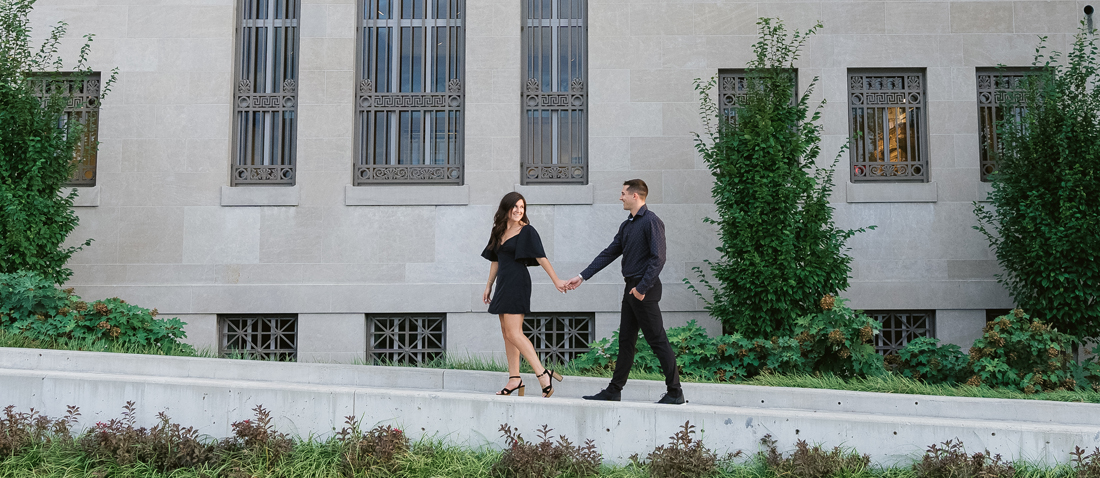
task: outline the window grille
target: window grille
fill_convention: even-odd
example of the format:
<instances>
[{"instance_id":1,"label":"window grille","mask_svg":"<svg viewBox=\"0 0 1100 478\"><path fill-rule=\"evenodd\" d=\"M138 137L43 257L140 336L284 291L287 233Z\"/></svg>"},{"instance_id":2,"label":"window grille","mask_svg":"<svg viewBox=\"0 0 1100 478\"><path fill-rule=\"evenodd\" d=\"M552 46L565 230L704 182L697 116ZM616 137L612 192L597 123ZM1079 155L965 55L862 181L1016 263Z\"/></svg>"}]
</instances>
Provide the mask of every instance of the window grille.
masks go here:
<instances>
[{"instance_id":1,"label":"window grille","mask_svg":"<svg viewBox=\"0 0 1100 478\"><path fill-rule=\"evenodd\" d=\"M544 313L525 315L523 327L525 334L532 342L541 360L545 363L554 363L563 364L567 363L579 355L589 351L589 344L593 340L595 332L595 325L594 314L583 314Z\"/></svg>"},{"instance_id":2,"label":"window grille","mask_svg":"<svg viewBox=\"0 0 1100 478\"><path fill-rule=\"evenodd\" d=\"M396 363L414 365L424 364L443 356L446 350L446 321L443 315L403 314L399 315L367 315L367 358L373 363Z\"/></svg>"},{"instance_id":3,"label":"window grille","mask_svg":"<svg viewBox=\"0 0 1100 478\"><path fill-rule=\"evenodd\" d=\"M732 123L736 121L737 109L746 98L748 85L747 73L746 69L719 70L719 90L721 114ZM793 80L791 101L792 105L798 102L797 84L797 70L792 72L794 76Z\"/></svg>"},{"instance_id":4,"label":"window grille","mask_svg":"<svg viewBox=\"0 0 1100 478\"><path fill-rule=\"evenodd\" d=\"M852 182L879 181L927 181L927 129L925 104L924 72L915 70L896 71L862 72L849 71L848 78L851 141L850 154L852 166L851 177Z\"/></svg>"},{"instance_id":5,"label":"window grille","mask_svg":"<svg viewBox=\"0 0 1100 478\"><path fill-rule=\"evenodd\" d=\"M977 87L980 145L980 180L988 183L990 174L996 170L996 158L1002 151L1002 142L998 139L997 124L1011 117L1020 122L1026 110L1025 105L1026 77L1035 74L1025 68L1003 69L986 69L977 69Z\"/></svg>"},{"instance_id":6,"label":"window grille","mask_svg":"<svg viewBox=\"0 0 1100 478\"><path fill-rule=\"evenodd\" d=\"M882 332L875 337L875 346L878 353L885 355L895 354L912 341L920 337L934 337L935 311L865 311L866 314L879 321L882 325Z\"/></svg>"},{"instance_id":7,"label":"window grille","mask_svg":"<svg viewBox=\"0 0 1100 478\"><path fill-rule=\"evenodd\" d=\"M66 106L59 121L59 128L64 128L71 120L83 126L82 137L76 144L73 155L76 167L66 186L91 187L96 185L96 170L98 143L99 112L101 91L101 76L99 72L85 73L70 73L54 74L36 74L31 78L33 91L44 103L51 97L55 95L66 101Z\"/></svg>"},{"instance_id":8,"label":"window grille","mask_svg":"<svg viewBox=\"0 0 1100 478\"><path fill-rule=\"evenodd\" d=\"M241 354L249 358L264 360L295 361L297 357L297 341L298 323L297 316L271 316L250 315L246 316L219 316L220 341L219 354L223 356Z\"/></svg>"},{"instance_id":9,"label":"window grille","mask_svg":"<svg viewBox=\"0 0 1100 478\"><path fill-rule=\"evenodd\" d=\"M358 26L358 65L355 184L429 183L434 184L463 184L464 76L465 37L464 20L465 0L359 0L360 10Z\"/></svg>"},{"instance_id":10,"label":"window grille","mask_svg":"<svg viewBox=\"0 0 1100 478\"><path fill-rule=\"evenodd\" d=\"M587 0L521 0L524 21L522 30L523 74L521 89L523 112L521 137L522 179L523 184L553 183L558 184L586 184L588 179L587 26Z\"/></svg>"},{"instance_id":11,"label":"window grille","mask_svg":"<svg viewBox=\"0 0 1100 478\"><path fill-rule=\"evenodd\" d=\"M237 48L234 150L234 164L232 170L232 184L294 185L295 179L297 128L297 101L299 54L299 24L300 0L240 0L238 4Z\"/></svg>"}]
</instances>

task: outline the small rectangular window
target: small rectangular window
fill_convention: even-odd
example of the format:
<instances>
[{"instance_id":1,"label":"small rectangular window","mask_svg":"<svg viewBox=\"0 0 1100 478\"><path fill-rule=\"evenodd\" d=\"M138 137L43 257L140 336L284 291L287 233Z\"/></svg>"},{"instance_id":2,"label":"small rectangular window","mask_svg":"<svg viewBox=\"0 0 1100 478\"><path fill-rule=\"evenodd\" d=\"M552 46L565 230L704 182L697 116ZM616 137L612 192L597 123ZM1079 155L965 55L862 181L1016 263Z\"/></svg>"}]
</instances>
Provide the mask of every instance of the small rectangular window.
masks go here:
<instances>
[{"instance_id":1,"label":"small rectangular window","mask_svg":"<svg viewBox=\"0 0 1100 478\"><path fill-rule=\"evenodd\" d=\"M523 116L521 120L521 154L522 168L521 181L525 184L587 184L588 179L587 0L522 0L522 70L521 99L523 106Z\"/></svg>"},{"instance_id":2,"label":"small rectangular window","mask_svg":"<svg viewBox=\"0 0 1100 478\"><path fill-rule=\"evenodd\" d=\"M422 365L443 357L446 350L446 316L441 314L370 314L366 316L367 324L367 358L371 363L382 364Z\"/></svg>"},{"instance_id":3,"label":"small rectangular window","mask_svg":"<svg viewBox=\"0 0 1100 478\"><path fill-rule=\"evenodd\" d=\"M297 361L297 344L298 322L296 315L227 315L218 317L220 338L219 345L219 355L224 357L238 355L251 359L264 360Z\"/></svg>"},{"instance_id":4,"label":"small rectangular window","mask_svg":"<svg viewBox=\"0 0 1100 478\"><path fill-rule=\"evenodd\" d=\"M533 313L524 317L524 333L532 342L541 360L547 364L563 364L567 363L579 355L589 351L589 345L594 338L595 330L594 313Z\"/></svg>"},{"instance_id":5,"label":"small rectangular window","mask_svg":"<svg viewBox=\"0 0 1100 478\"><path fill-rule=\"evenodd\" d=\"M852 182L895 181L928 181L928 163L927 144L928 138L924 70L849 70L848 76L851 176Z\"/></svg>"},{"instance_id":6,"label":"small rectangular window","mask_svg":"<svg viewBox=\"0 0 1100 478\"><path fill-rule=\"evenodd\" d=\"M465 0L359 0L359 15L357 25L357 70L356 161L354 181L356 185L410 183L439 184L463 184L465 30L464 26Z\"/></svg>"},{"instance_id":7,"label":"small rectangular window","mask_svg":"<svg viewBox=\"0 0 1100 478\"><path fill-rule=\"evenodd\" d=\"M935 337L935 311L931 310L915 311L890 311L864 311L867 315L879 321L882 325L882 332L875 337L875 343L876 351L884 355L894 355L910 342L920 337Z\"/></svg>"},{"instance_id":8,"label":"small rectangular window","mask_svg":"<svg viewBox=\"0 0 1100 478\"><path fill-rule=\"evenodd\" d=\"M65 185L75 187L92 187L96 185L96 169L98 144L99 113L101 90L101 76L100 72L83 73L67 72L60 75L44 73L31 76L33 92L44 102L55 95L68 102L59 122L59 128L65 128L70 121L82 125L82 136L76 144L73 154L76 167L71 178Z\"/></svg>"},{"instance_id":9,"label":"small rectangular window","mask_svg":"<svg viewBox=\"0 0 1100 478\"><path fill-rule=\"evenodd\" d=\"M1028 68L997 69L993 68L978 68L976 75L979 123L980 165L980 180L988 183L990 175L997 169L996 159L1002 151L1002 142L998 139L997 124L1007 119L1014 118L1019 123L1026 111L1025 95L1028 75L1034 75L1034 71Z\"/></svg>"},{"instance_id":10,"label":"small rectangular window","mask_svg":"<svg viewBox=\"0 0 1100 478\"><path fill-rule=\"evenodd\" d=\"M299 28L300 0L238 0L237 49L233 166L231 181L233 185L257 184L276 185L294 185L297 141L297 101L299 57Z\"/></svg>"}]
</instances>

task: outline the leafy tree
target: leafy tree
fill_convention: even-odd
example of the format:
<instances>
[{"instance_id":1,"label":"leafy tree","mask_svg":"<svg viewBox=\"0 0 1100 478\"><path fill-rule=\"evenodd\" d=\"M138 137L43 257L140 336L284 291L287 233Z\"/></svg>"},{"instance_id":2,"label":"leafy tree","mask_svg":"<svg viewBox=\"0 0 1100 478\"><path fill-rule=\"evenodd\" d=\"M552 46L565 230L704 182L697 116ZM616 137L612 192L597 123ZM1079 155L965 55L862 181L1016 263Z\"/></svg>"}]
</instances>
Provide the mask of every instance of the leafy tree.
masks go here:
<instances>
[{"instance_id":1,"label":"leafy tree","mask_svg":"<svg viewBox=\"0 0 1100 478\"><path fill-rule=\"evenodd\" d=\"M1001 144L997 171L993 173L989 208L974 204L979 224L976 228L987 237L1005 274L998 276L1019 306L1029 314L1080 340L1097 337L1100 332L1100 195L1100 97L1097 50L1094 38L1081 30L1076 36L1071 53L1063 60L1058 51L1044 56L1045 38L1041 40L1035 55L1034 74L1026 77L1023 107L997 126Z\"/></svg>"},{"instance_id":2,"label":"leafy tree","mask_svg":"<svg viewBox=\"0 0 1100 478\"><path fill-rule=\"evenodd\" d=\"M67 26L63 23L54 26L46 40L36 52L31 48L31 31L28 16L36 0L0 0L0 137L0 274L22 270L38 272L58 283L64 283L72 274L64 265L75 252L90 244L90 239L79 246L64 246L65 240L78 224L78 219L71 208L75 194L61 195L61 190L72 174L74 150L81 137L81 125L76 121L62 121L64 110L71 98L66 88L61 88L63 63L57 52ZM74 74L67 77L70 81L92 73L86 65L92 36L87 35ZM113 74L101 90L106 94L114 78Z\"/></svg>"},{"instance_id":3,"label":"leafy tree","mask_svg":"<svg viewBox=\"0 0 1100 478\"><path fill-rule=\"evenodd\" d=\"M747 65L745 94L732 105L724 102L721 107L711 98L717 79L704 83L696 79L705 131L703 136L696 134L696 146L714 176L713 194L718 216L704 220L719 227L721 259L707 262L716 285L712 285L698 267L699 281L713 293L706 306L710 314L721 321L726 334L737 332L747 337L789 336L797 318L816 312L821 297L847 289L851 258L843 254L846 240L864 229L844 230L834 226L829 198L833 187L832 176L839 154L828 168L817 167L822 127L818 123L823 102L809 117L809 98L817 79L813 80L805 93L797 97L794 64L804 43L821 27L820 23L804 33L788 34L780 20L763 18L758 22L760 39L754 46L755 58ZM685 278L691 290L701 293Z\"/></svg>"}]
</instances>

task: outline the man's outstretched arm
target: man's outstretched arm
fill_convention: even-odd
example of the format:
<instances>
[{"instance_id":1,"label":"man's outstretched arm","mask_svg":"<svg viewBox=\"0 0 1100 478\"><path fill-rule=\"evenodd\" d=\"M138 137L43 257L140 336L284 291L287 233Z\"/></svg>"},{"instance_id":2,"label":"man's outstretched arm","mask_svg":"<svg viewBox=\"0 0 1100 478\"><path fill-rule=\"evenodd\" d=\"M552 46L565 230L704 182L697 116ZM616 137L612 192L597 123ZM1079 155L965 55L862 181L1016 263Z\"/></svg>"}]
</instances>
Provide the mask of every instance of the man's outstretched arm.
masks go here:
<instances>
[{"instance_id":1,"label":"man's outstretched arm","mask_svg":"<svg viewBox=\"0 0 1100 478\"><path fill-rule=\"evenodd\" d=\"M582 282L589 279L612 262L622 254L622 237L623 225L619 229L610 245L599 254L597 256L588 267L583 270L578 276L568 281L568 286L575 290Z\"/></svg>"}]
</instances>

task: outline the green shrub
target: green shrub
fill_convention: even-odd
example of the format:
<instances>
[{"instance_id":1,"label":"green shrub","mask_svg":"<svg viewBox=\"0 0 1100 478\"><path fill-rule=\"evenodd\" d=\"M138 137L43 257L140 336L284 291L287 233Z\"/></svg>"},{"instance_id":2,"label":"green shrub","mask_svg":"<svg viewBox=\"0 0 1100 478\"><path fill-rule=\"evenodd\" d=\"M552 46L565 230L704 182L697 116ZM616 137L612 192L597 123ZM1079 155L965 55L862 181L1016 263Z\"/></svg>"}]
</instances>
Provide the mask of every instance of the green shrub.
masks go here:
<instances>
[{"instance_id":1,"label":"green shrub","mask_svg":"<svg viewBox=\"0 0 1100 478\"><path fill-rule=\"evenodd\" d=\"M747 64L745 94L731 106L714 102L716 78L706 83L696 80L705 132L696 136L696 147L715 179L712 190L717 216L704 221L718 226L720 260L707 262L714 286L699 267L695 270L712 297L704 298L708 312L722 323L724 333L767 339L774 336L790 336L797 318L815 312L818 298L847 289L851 257L844 253L846 241L862 229L846 230L835 227L829 202L838 155L829 167L818 167L822 129L820 105L811 117L809 104L816 77L802 95L796 94L795 64L807 39L822 27L819 23L804 33L788 33L779 19L761 18L759 22L759 40L753 47L756 56ZM692 290L699 291L685 278Z\"/></svg>"},{"instance_id":2,"label":"green shrub","mask_svg":"<svg viewBox=\"0 0 1100 478\"><path fill-rule=\"evenodd\" d=\"M58 283L64 283L72 274L65 264L74 253L91 243L90 239L77 246L65 246L65 240L78 224L78 218L71 208L76 193L60 194L74 168L74 150L83 137L80 121L61 121L65 108L73 100L66 87L52 87L65 80L59 71L63 69L63 60L54 56L66 31L64 22L56 25L40 48L32 48L29 15L35 0L8 0L0 3L0 123L0 207L0 273L11 273L21 270L36 271ZM76 80L91 74L85 63L90 51L91 36L87 36L70 80ZM44 91L53 91L52 96L44 103L35 93L35 83L45 82ZM113 73L101 86L100 100L107 94L115 77ZM39 74L32 79L28 72Z\"/></svg>"},{"instance_id":3,"label":"green shrub","mask_svg":"<svg viewBox=\"0 0 1100 478\"><path fill-rule=\"evenodd\" d=\"M0 329L45 342L88 343L110 343L118 346L138 348L158 347L161 351L176 350L194 350L188 345L179 341L187 336L183 329L186 324L177 318L157 319L157 309L150 310L127 303L123 299L113 298L86 303L72 293L72 289L59 290L52 280L33 272L19 272L12 274L0 274Z\"/></svg>"},{"instance_id":4,"label":"green shrub","mask_svg":"<svg viewBox=\"0 0 1100 478\"><path fill-rule=\"evenodd\" d=\"M1054 329L1049 325L1038 320L1033 320L1020 308L985 325L983 336L976 341L970 350L968 367L972 374L967 383L971 385L983 385L1018 389L1028 393L1057 390L1074 390L1078 385L1073 377L1074 363L1068 348L1072 337Z\"/></svg>"},{"instance_id":5,"label":"green shrub","mask_svg":"<svg viewBox=\"0 0 1100 478\"><path fill-rule=\"evenodd\" d=\"M997 156L997 170L993 175L988 207L975 202L974 208L979 220L978 230L986 236L1006 274L998 277L1020 307L1042 318L1053 327L1080 340L1100 335L1100 262L1097 258L1100 250L1100 147L1100 55L1094 34L1082 28L1076 35L1070 53L1064 57L1057 51L1044 56L1045 37L1036 50L1033 74L1028 76L1022 102L1015 113L1007 114L997 130L1003 153Z\"/></svg>"},{"instance_id":6,"label":"green shrub","mask_svg":"<svg viewBox=\"0 0 1100 478\"><path fill-rule=\"evenodd\" d=\"M764 373L797 374L829 373L844 377L872 376L884 373L881 356L877 354L872 343L873 338L882 328L878 322L845 306L842 299L834 307L796 319L793 337L774 337L770 339L751 339L738 334L709 337L706 330L693 321L684 326L668 329L667 334L671 345L677 357L677 364L682 375L701 377L722 381L746 379ZM612 370L617 356L619 335L616 331L611 338L591 343L589 352L577 357L571 364L576 368L594 370ZM643 338L639 337L633 370L644 372L660 372L659 362Z\"/></svg>"},{"instance_id":7,"label":"green shrub","mask_svg":"<svg viewBox=\"0 0 1100 478\"><path fill-rule=\"evenodd\" d=\"M945 441L942 446L932 445L928 447L920 462L915 463L912 468L917 478L941 478L945 477L974 478L1011 478L1016 476L1016 471L1012 463L1004 461L1000 455L990 455L987 449L984 453L978 452L971 455L967 454L959 439Z\"/></svg>"},{"instance_id":8,"label":"green shrub","mask_svg":"<svg viewBox=\"0 0 1100 478\"><path fill-rule=\"evenodd\" d=\"M499 460L491 467L490 476L505 478L550 478L561 476L583 477L597 475L602 462L602 458L592 439L587 440L584 447L576 447L564 436L560 434L556 442L550 439L552 429L545 425L537 432L540 438L538 443L525 441L515 428L503 423L500 428L507 445Z\"/></svg>"},{"instance_id":9,"label":"green shrub","mask_svg":"<svg viewBox=\"0 0 1100 478\"><path fill-rule=\"evenodd\" d=\"M893 371L905 377L924 381L930 383L946 383L951 384L965 380L969 377L968 358L956 344L948 344L940 345L940 340L929 337L921 337L910 342L894 356L887 356L887 363L893 362Z\"/></svg>"}]
</instances>

